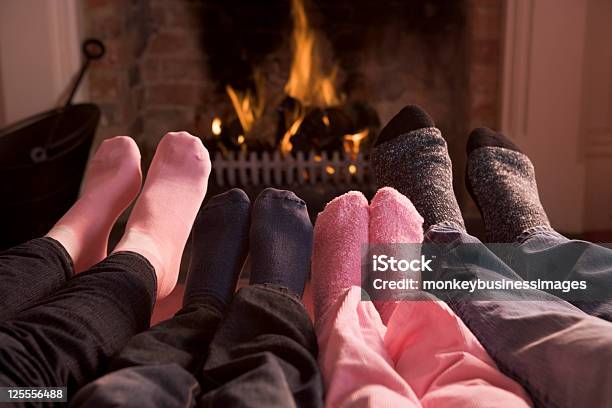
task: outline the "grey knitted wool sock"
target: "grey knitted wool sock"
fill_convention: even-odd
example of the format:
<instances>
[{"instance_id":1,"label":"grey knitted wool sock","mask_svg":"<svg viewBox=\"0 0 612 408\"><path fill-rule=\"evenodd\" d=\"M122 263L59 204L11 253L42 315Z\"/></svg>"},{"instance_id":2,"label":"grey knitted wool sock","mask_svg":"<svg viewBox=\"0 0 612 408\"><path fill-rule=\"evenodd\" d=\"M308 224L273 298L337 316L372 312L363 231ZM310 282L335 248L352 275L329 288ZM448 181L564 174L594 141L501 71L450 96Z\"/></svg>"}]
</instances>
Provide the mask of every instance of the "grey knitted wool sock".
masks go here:
<instances>
[{"instance_id":1,"label":"grey knitted wool sock","mask_svg":"<svg viewBox=\"0 0 612 408\"><path fill-rule=\"evenodd\" d=\"M409 198L424 219L424 230L435 224L445 221L454 223L465 230L464 223L452 186L452 165L448 152L446 142L427 114L415 106L408 106L395 116L381 132L372 151L371 164L379 188L391 186Z\"/></svg>"},{"instance_id":2,"label":"grey knitted wool sock","mask_svg":"<svg viewBox=\"0 0 612 408\"><path fill-rule=\"evenodd\" d=\"M534 168L528 157L524 154L508 139L500 133L496 133L486 128L478 128L471 133L468 143L468 158L466 172L466 182L470 193L477 204L481 212L489 242L514 242L521 233L530 228L538 226L550 227L549 221L539 199Z\"/></svg>"}]
</instances>

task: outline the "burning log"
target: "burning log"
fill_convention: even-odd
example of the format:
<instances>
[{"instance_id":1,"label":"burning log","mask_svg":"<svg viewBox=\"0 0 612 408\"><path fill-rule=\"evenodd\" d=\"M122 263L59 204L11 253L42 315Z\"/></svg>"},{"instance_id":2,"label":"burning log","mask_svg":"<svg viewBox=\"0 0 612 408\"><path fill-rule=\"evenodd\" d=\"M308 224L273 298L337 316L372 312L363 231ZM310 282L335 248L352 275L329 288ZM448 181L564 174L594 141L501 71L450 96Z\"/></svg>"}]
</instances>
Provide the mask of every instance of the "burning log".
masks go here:
<instances>
[{"instance_id":1,"label":"burning log","mask_svg":"<svg viewBox=\"0 0 612 408\"><path fill-rule=\"evenodd\" d=\"M308 151L324 152L342 151L344 145L344 151L354 156L354 144L347 148L347 137L349 145L358 136L359 142L356 146L357 151L365 146L369 146L369 142L378 131L380 124L377 114L368 104L358 102L327 108L306 108L297 100L287 96L279 108L279 118L276 141L278 148L285 154L290 152L294 155L297 151L310 152Z\"/></svg>"},{"instance_id":2,"label":"burning log","mask_svg":"<svg viewBox=\"0 0 612 408\"><path fill-rule=\"evenodd\" d=\"M338 90L335 85L338 69L336 64L326 67L323 61L323 53L315 31L310 26L305 10L303 0L291 0L293 25L292 40L292 65L284 89L286 96L277 109L279 114L275 134L273 128L274 115L266 115L266 103L264 79L260 71L255 68L248 86L237 89L227 84L226 91L234 108L235 117L227 122L227 126L219 127L219 123L212 123L212 133L217 135L216 144L224 154L229 151L258 152L279 150L283 157L294 156L299 152L331 153L344 151L346 156L354 159L376 134L380 125L377 114L368 104L360 102L345 103L345 95Z\"/></svg>"},{"instance_id":3,"label":"burning log","mask_svg":"<svg viewBox=\"0 0 612 408\"><path fill-rule=\"evenodd\" d=\"M351 119L341 108L312 108L305 116L298 130L291 140L295 151L308 151L313 150L317 152L325 151L330 152L342 150L343 137L353 131Z\"/></svg>"}]
</instances>

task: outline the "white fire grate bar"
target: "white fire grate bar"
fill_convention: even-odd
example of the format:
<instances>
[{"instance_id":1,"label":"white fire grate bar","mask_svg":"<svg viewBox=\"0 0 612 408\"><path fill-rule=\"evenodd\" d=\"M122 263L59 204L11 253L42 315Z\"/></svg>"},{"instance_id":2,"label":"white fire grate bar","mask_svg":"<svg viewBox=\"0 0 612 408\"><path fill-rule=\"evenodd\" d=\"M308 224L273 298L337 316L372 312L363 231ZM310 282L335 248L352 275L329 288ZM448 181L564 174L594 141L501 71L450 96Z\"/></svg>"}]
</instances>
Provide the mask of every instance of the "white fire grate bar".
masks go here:
<instances>
[{"instance_id":1,"label":"white fire grate bar","mask_svg":"<svg viewBox=\"0 0 612 408\"><path fill-rule=\"evenodd\" d=\"M363 157L360 152L354 160L337 151L330 155L326 151L321 154L298 152L295 157L289 155L284 157L277 151L271 154L266 151L260 155L254 152L247 153L242 152L231 152L225 157L218 157L213 160L213 171L217 186L242 186L251 185L256 186L263 185L268 186L279 185L314 185L319 183L348 184L362 185L370 183L367 161Z\"/></svg>"}]
</instances>

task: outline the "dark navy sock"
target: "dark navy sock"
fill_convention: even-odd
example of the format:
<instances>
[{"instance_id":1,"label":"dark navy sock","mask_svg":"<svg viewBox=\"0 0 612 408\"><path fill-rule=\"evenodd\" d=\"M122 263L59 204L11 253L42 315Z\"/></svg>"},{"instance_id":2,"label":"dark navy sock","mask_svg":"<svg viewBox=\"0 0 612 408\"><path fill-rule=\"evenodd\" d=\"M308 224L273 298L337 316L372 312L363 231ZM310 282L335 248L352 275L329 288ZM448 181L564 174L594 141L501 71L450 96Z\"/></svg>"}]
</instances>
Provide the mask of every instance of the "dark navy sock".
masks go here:
<instances>
[{"instance_id":1,"label":"dark navy sock","mask_svg":"<svg viewBox=\"0 0 612 408\"><path fill-rule=\"evenodd\" d=\"M233 296L238 278L248 251L248 235L250 219L251 204L247 195L241 189L233 189L212 197L200 211L197 217L192 230L192 250L183 303L184 307L196 304L205 304L216 308L222 311L229 303Z\"/></svg>"},{"instance_id":2,"label":"dark navy sock","mask_svg":"<svg viewBox=\"0 0 612 408\"><path fill-rule=\"evenodd\" d=\"M253 205L250 238L251 275L250 284L262 284L267 283L280 285L286 287L297 295L302 295L307 277L310 270L310 259L312 251L313 228L308 215L306 204L292 192L268 188L259 195Z\"/></svg>"}]
</instances>

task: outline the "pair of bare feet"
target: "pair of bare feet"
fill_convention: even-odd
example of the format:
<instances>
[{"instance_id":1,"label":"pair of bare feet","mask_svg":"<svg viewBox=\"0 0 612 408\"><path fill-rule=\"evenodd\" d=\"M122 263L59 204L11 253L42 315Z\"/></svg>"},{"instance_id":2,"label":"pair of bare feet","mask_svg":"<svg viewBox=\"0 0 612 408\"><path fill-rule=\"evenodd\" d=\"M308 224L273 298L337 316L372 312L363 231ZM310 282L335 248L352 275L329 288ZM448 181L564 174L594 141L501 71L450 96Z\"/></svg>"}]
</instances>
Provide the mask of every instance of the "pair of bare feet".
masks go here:
<instances>
[{"instance_id":1,"label":"pair of bare feet","mask_svg":"<svg viewBox=\"0 0 612 408\"><path fill-rule=\"evenodd\" d=\"M130 216L123 237L112 252L131 251L144 256L154 268L157 278L157 299L163 298L171 292L176 284L182 253L194 221L205 195L211 167L209 156L200 139L185 132L173 132L165 135L159 143L141 193L142 177L139 149L133 139L122 135L104 141L90 162L86 175L81 197L50 231L47 235L61 243L72 258L76 274L86 270L106 257L110 232L121 213L138 197Z\"/></svg>"}]
</instances>

